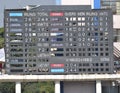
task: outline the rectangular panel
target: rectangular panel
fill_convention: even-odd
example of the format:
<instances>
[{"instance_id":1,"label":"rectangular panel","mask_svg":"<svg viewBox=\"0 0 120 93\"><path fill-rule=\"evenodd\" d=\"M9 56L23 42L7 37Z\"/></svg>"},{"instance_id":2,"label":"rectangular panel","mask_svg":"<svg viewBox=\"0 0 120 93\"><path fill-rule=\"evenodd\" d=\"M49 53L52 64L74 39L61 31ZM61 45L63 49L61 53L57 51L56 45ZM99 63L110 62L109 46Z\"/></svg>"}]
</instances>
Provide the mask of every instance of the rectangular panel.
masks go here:
<instances>
[{"instance_id":1,"label":"rectangular panel","mask_svg":"<svg viewBox=\"0 0 120 93\"><path fill-rule=\"evenodd\" d=\"M14 13L9 13L9 16L14 17L18 16L19 18L19 16L23 16L23 13L19 13L18 12Z\"/></svg>"},{"instance_id":2,"label":"rectangular panel","mask_svg":"<svg viewBox=\"0 0 120 93\"><path fill-rule=\"evenodd\" d=\"M101 7L101 0L94 0L94 9L100 9Z\"/></svg>"},{"instance_id":3,"label":"rectangular panel","mask_svg":"<svg viewBox=\"0 0 120 93\"><path fill-rule=\"evenodd\" d=\"M112 14L111 10L97 9L93 10L88 6L39 6L28 11L24 10L19 11L21 10L16 11L10 10L5 13L5 17L7 16L6 20L5 21L5 28L6 34L5 32L6 39L5 37L6 45L6 55L7 69L6 71L10 74L17 74L18 70L15 73L15 69L21 69L20 70L20 74L81 74L86 73L84 74L99 73L113 73L113 39L112 34L113 36L112 19ZM14 68L14 66L19 66L20 63L22 67L17 68L19 67ZM10 14L11 16L7 15Z\"/></svg>"},{"instance_id":4,"label":"rectangular panel","mask_svg":"<svg viewBox=\"0 0 120 93\"><path fill-rule=\"evenodd\" d=\"M64 71L64 69L51 69L51 72L56 73L63 73Z\"/></svg>"},{"instance_id":5,"label":"rectangular panel","mask_svg":"<svg viewBox=\"0 0 120 93\"><path fill-rule=\"evenodd\" d=\"M63 13L61 12L52 12L51 11L50 16L63 16Z\"/></svg>"}]
</instances>

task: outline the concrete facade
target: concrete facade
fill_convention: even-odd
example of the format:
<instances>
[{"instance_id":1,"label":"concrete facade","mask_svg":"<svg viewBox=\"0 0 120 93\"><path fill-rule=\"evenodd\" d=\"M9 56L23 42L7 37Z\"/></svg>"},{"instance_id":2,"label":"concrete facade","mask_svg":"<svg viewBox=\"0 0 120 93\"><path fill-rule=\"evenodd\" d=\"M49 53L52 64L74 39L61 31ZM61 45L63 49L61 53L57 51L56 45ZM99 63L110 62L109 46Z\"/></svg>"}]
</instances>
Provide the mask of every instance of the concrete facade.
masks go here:
<instances>
[{"instance_id":1,"label":"concrete facade","mask_svg":"<svg viewBox=\"0 0 120 93\"><path fill-rule=\"evenodd\" d=\"M119 80L120 80L120 74L85 74L83 75L1 75L0 78L0 82L18 82L16 81L21 82L30 82L45 81L97 81L95 80L107 81L112 80L110 81L114 80L112 81L116 80L114 81Z\"/></svg>"},{"instance_id":2,"label":"concrete facade","mask_svg":"<svg viewBox=\"0 0 120 93\"><path fill-rule=\"evenodd\" d=\"M15 87L15 93L21 93L21 82L16 82Z\"/></svg>"},{"instance_id":3,"label":"concrete facade","mask_svg":"<svg viewBox=\"0 0 120 93\"><path fill-rule=\"evenodd\" d=\"M116 29L120 29L120 20L119 22L120 18L120 15L113 15L113 28Z\"/></svg>"},{"instance_id":4,"label":"concrete facade","mask_svg":"<svg viewBox=\"0 0 120 93\"><path fill-rule=\"evenodd\" d=\"M95 89L95 82L85 82L85 81L84 82L76 81L76 82L70 82L69 80L68 82L64 82L64 93L98 93L98 92L95 92L96 89ZM99 93L100 93L100 92Z\"/></svg>"},{"instance_id":5,"label":"concrete facade","mask_svg":"<svg viewBox=\"0 0 120 93\"><path fill-rule=\"evenodd\" d=\"M96 93L102 93L102 87L101 80L96 80Z\"/></svg>"},{"instance_id":6,"label":"concrete facade","mask_svg":"<svg viewBox=\"0 0 120 93\"><path fill-rule=\"evenodd\" d=\"M21 83L24 82L29 82L50 81L54 81L55 83L55 93L64 93L62 92L67 93L119 93L120 89L119 86L120 74L105 74L101 75L97 74L93 74L91 75L4 75L0 76L0 82L16 82L16 93L22 93L21 90ZM63 81L63 87L62 85L63 89L62 87L63 90L61 91L60 81Z\"/></svg>"},{"instance_id":7,"label":"concrete facade","mask_svg":"<svg viewBox=\"0 0 120 93\"><path fill-rule=\"evenodd\" d=\"M94 0L75 0L77 1L69 0L61 0L61 5L92 5L92 4Z\"/></svg>"}]
</instances>

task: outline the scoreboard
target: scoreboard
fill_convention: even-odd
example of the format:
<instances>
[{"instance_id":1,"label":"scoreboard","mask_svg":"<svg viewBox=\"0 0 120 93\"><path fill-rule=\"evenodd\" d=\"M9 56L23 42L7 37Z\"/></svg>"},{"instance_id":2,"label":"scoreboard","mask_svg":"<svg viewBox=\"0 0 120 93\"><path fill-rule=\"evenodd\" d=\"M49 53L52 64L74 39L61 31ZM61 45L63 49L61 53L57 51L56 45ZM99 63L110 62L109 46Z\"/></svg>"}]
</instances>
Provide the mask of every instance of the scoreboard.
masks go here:
<instances>
[{"instance_id":1,"label":"scoreboard","mask_svg":"<svg viewBox=\"0 0 120 93\"><path fill-rule=\"evenodd\" d=\"M40 6L29 10L23 9L5 9L5 27L6 55L6 70L8 74L82 74L103 73L113 73L113 35L112 18L112 14L111 10L105 9L101 9L93 10L88 6Z\"/></svg>"}]
</instances>

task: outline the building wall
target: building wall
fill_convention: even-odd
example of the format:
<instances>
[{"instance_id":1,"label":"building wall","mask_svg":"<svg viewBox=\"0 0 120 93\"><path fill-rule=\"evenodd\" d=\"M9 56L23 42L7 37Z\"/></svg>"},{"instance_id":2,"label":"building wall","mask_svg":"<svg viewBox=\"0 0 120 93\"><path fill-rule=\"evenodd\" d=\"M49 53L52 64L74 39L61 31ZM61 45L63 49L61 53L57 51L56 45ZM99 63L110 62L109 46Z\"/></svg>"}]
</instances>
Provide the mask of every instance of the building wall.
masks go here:
<instances>
[{"instance_id":1,"label":"building wall","mask_svg":"<svg viewBox=\"0 0 120 93\"><path fill-rule=\"evenodd\" d=\"M76 1L72 0L61 0L61 5L91 5L92 9L99 9L101 5L100 2L100 0L74 0Z\"/></svg>"},{"instance_id":2,"label":"building wall","mask_svg":"<svg viewBox=\"0 0 120 93\"><path fill-rule=\"evenodd\" d=\"M114 42L120 42L120 15L113 15L113 22L114 34Z\"/></svg>"},{"instance_id":3,"label":"building wall","mask_svg":"<svg viewBox=\"0 0 120 93\"><path fill-rule=\"evenodd\" d=\"M74 0L76 1L72 0L61 0L61 5L91 5L92 4L92 0Z\"/></svg>"},{"instance_id":4,"label":"building wall","mask_svg":"<svg viewBox=\"0 0 120 93\"><path fill-rule=\"evenodd\" d=\"M120 29L120 15L113 15L113 28L116 29Z\"/></svg>"},{"instance_id":5,"label":"building wall","mask_svg":"<svg viewBox=\"0 0 120 93\"><path fill-rule=\"evenodd\" d=\"M95 82L64 82L64 93L95 93Z\"/></svg>"},{"instance_id":6,"label":"building wall","mask_svg":"<svg viewBox=\"0 0 120 93\"><path fill-rule=\"evenodd\" d=\"M61 93L97 93L95 92L96 90L96 85L95 81L88 82L84 81L83 82L81 81L78 82L74 81L66 81L63 83L64 89L63 87L64 92ZM120 90L118 82L114 81L102 81L102 93L119 93Z\"/></svg>"}]
</instances>

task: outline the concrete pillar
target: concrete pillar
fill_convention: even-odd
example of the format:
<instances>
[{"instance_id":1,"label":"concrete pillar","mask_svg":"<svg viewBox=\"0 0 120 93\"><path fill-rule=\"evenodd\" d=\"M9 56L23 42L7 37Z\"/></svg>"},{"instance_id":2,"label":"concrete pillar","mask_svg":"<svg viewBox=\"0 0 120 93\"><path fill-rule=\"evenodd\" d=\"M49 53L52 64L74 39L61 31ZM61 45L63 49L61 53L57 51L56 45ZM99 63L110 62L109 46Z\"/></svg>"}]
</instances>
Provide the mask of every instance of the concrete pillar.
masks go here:
<instances>
[{"instance_id":1,"label":"concrete pillar","mask_svg":"<svg viewBox=\"0 0 120 93\"><path fill-rule=\"evenodd\" d=\"M102 87L101 82L102 81L98 80L96 82L96 93L102 93Z\"/></svg>"},{"instance_id":2,"label":"concrete pillar","mask_svg":"<svg viewBox=\"0 0 120 93\"><path fill-rule=\"evenodd\" d=\"M60 81L55 81L55 93L60 93Z\"/></svg>"},{"instance_id":3,"label":"concrete pillar","mask_svg":"<svg viewBox=\"0 0 120 93\"><path fill-rule=\"evenodd\" d=\"M15 89L15 93L21 93L21 82L16 82Z\"/></svg>"}]
</instances>

